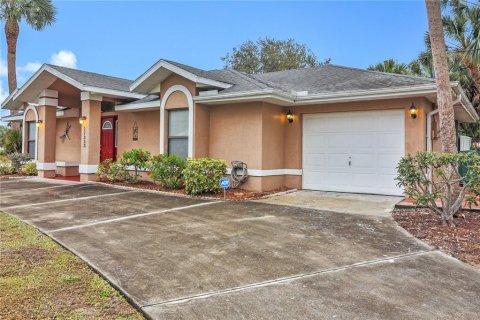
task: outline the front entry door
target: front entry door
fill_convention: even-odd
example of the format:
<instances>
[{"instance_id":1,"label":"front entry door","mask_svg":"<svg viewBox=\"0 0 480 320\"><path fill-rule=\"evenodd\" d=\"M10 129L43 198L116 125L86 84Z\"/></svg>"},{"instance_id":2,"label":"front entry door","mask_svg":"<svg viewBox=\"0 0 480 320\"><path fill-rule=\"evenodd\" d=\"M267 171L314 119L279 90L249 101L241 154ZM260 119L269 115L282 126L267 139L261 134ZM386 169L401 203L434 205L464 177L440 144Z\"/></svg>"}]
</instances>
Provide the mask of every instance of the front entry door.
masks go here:
<instances>
[{"instance_id":1,"label":"front entry door","mask_svg":"<svg viewBox=\"0 0 480 320\"><path fill-rule=\"evenodd\" d=\"M116 148L115 144L116 138L115 140L116 129L115 131L116 123L116 117L112 116L107 117L101 117L101 144L100 161L102 162L107 159L112 159L116 162Z\"/></svg>"}]
</instances>

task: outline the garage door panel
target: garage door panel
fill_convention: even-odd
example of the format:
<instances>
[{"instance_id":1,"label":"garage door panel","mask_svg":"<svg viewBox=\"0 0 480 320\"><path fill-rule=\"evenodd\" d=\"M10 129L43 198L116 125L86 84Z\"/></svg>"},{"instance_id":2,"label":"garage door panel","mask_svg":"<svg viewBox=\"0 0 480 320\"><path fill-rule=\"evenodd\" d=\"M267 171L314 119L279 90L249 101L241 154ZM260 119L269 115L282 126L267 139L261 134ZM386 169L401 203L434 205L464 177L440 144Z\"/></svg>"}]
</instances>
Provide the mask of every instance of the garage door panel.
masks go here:
<instances>
[{"instance_id":1,"label":"garage door panel","mask_svg":"<svg viewBox=\"0 0 480 320\"><path fill-rule=\"evenodd\" d=\"M390 110L384 111L347 112L341 113L327 113L311 115L304 115L304 147L303 188L331 191L386 194L402 195L402 190L396 186L395 178L397 165L404 152L404 120L405 116L403 110Z\"/></svg>"}]
</instances>

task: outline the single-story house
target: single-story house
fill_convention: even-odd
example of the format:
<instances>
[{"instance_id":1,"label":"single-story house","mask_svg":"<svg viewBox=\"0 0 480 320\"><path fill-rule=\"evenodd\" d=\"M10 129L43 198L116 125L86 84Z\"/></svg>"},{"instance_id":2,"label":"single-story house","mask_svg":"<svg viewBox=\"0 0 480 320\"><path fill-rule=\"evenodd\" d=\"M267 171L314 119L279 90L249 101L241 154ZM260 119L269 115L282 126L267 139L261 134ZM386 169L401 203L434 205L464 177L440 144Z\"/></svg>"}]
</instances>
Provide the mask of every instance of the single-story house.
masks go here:
<instances>
[{"instance_id":1,"label":"single-story house","mask_svg":"<svg viewBox=\"0 0 480 320\"><path fill-rule=\"evenodd\" d=\"M22 121L24 137L23 151L36 159L40 177L80 175L82 181L94 180L99 161L116 157L126 150L141 148L156 154L171 153L193 158L205 157L244 161L248 166L249 178L243 188L253 190L271 190L283 187L318 190L396 195L402 193L394 181L397 163L403 155L423 150L437 150L439 136L436 101L436 85L432 79L370 71L328 64L317 67L259 74L248 74L228 69L208 71L161 59L133 81L100 74L45 64L20 88L13 92L0 106L5 110L23 110L21 114L3 120ZM478 116L459 84L451 82L457 122L474 122Z\"/></svg>"}]
</instances>

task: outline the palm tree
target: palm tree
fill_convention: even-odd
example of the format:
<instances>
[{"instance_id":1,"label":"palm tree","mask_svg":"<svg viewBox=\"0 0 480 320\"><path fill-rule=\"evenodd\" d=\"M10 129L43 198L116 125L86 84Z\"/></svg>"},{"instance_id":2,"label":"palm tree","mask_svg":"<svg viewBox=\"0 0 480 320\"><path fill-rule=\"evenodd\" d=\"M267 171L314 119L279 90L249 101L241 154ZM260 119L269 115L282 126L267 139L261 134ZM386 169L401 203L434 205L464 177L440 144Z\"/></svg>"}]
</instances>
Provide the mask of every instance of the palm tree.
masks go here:
<instances>
[{"instance_id":1,"label":"palm tree","mask_svg":"<svg viewBox=\"0 0 480 320\"><path fill-rule=\"evenodd\" d=\"M403 63L399 63L399 62L393 59L387 59L380 63L378 63L374 65L370 65L367 69L367 70L384 72L390 73L403 74L410 74L409 66Z\"/></svg>"},{"instance_id":2,"label":"palm tree","mask_svg":"<svg viewBox=\"0 0 480 320\"><path fill-rule=\"evenodd\" d=\"M480 0L475 4L469 5L467 2L459 0L451 0L446 3L451 10L452 15L446 15L442 18L445 33L450 44L449 52L455 61L462 62L469 71L478 92L480 92L480 7Z\"/></svg>"},{"instance_id":3,"label":"palm tree","mask_svg":"<svg viewBox=\"0 0 480 320\"><path fill-rule=\"evenodd\" d=\"M456 138L456 132L453 105L449 75L449 68L447 58L446 49L440 4L440 0L426 0L430 40L437 87L437 102L439 110L439 121L441 133L442 152L453 153L457 153Z\"/></svg>"},{"instance_id":4,"label":"palm tree","mask_svg":"<svg viewBox=\"0 0 480 320\"><path fill-rule=\"evenodd\" d=\"M56 9L53 5L51 0L0 0L0 20L5 21L5 34L7 42L8 79L9 87L9 92L11 93L17 88L16 73L16 50L19 33L19 23L24 20L34 29L38 31L43 30L47 25L51 25L55 20L56 13Z\"/></svg>"}]
</instances>

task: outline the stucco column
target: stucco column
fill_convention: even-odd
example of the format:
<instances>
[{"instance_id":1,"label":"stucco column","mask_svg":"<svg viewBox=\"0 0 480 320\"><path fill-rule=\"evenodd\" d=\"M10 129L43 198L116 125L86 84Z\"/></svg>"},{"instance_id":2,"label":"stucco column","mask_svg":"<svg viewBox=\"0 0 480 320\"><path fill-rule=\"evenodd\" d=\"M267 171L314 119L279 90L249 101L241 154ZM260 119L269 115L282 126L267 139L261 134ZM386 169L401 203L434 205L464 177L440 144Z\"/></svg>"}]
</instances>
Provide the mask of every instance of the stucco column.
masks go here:
<instances>
[{"instance_id":1,"label":"stucco column","mask_svg":"<svg viewBox=\"0 0 480 320\"><path fill-rule=\"evenodd\" d=\"M51 178L55 177L56 167L55 157L56 133L56 109L58 105L58 92L53 90L44 90L40 95L38 101L39 106L37 108L39 124L38 122L37 151L37 168L39 177Z\"/></svg>"},{"instance_id":2,"label":"stucco column","mask_svg":"<svg viewBox=\"0 0 480 320\"><path fill-rule=\"evenodd\" d=\"M80 181L84 182L91 181L95 181L97 178L95 174L99 163L100 157L101 111L101 106L102 96L90 93L91 92L81 92L82 108L82 117L87 118L81 128L81 137L80 141L81 145L81 150L79 170L80 176Z\"/></svg>"}]
</instances>

